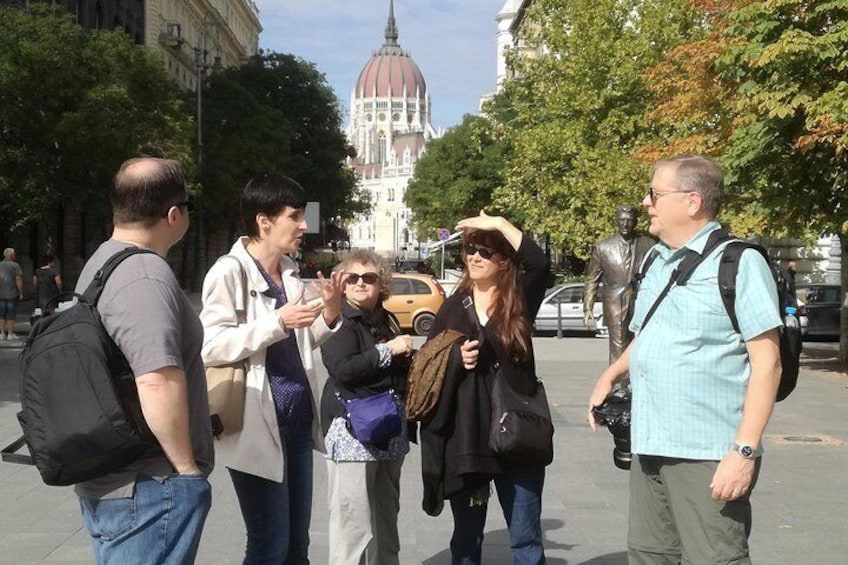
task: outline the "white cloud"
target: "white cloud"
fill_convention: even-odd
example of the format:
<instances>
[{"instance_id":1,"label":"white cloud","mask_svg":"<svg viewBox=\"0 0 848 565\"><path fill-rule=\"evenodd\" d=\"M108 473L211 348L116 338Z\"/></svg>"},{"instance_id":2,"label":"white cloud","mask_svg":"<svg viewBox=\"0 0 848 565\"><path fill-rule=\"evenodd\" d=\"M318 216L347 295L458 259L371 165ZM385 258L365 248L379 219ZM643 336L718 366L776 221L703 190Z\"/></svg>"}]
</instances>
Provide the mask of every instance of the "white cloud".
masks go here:
<instances>
[{"instance_id":1,"label":"white cloud","mask_svg":"<svg viewBox=\"0 0 848 565\"><path fill-rule=\"evenodd\" d=\"M424 74L432 100L434 126L445 127L457 124L464 113L476 113L480 96L491 91L495 84L495 17L504 0L396 0L394 4L400 45L409 52ZM372 54L383 42L389 2L385 0L257 0L263 29L259 44L264 48L297 55L316 64L319 70L326 74L329 82L347 109L350 92L362 68Z\"/></svg>"}]
</instances>

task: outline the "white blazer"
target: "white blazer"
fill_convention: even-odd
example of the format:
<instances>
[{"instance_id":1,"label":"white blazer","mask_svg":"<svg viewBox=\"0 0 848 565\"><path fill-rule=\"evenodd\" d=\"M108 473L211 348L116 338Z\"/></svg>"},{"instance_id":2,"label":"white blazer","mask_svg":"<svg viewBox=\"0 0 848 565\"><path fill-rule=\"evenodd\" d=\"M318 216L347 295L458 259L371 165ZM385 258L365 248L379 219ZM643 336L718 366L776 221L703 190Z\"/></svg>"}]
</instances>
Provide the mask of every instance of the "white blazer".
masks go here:
<instances>
[{"instance_id":1,"label":"white blazer","mask_svg":"<svg viewBox=\"0 0 848 565\"><path fill-rule=\"evenodd\" d=\"M246 391L243 429L239 432L225 435L215 442L217 462L229 468L281 483L284 477L283 452L274 404L265 368L267 346L290 337L290 331L283 329L275 309L275 300L263 294L269 286L246 249L247 237L240 237L229 252L240 261L248 284L248 297L245 323L239 325L236 310L244 295L241 276L234 260L226 259L217 261L208 272L203 282L201 320L204 330L202 356L205 364L215 366L249 358L249 369L246 375ZM318 381L313 360L313 349L318 348L340 325L341 320L331 329L320 315L310 328L294 329L311 391L313 415L312 435L315 449L324 452L324 447L319 422L320 396L324 383ZM283 286L288 297L299 296L304 283L296 276L297 264L288 256L281 258Z\"/></svg>"}]
</instances>

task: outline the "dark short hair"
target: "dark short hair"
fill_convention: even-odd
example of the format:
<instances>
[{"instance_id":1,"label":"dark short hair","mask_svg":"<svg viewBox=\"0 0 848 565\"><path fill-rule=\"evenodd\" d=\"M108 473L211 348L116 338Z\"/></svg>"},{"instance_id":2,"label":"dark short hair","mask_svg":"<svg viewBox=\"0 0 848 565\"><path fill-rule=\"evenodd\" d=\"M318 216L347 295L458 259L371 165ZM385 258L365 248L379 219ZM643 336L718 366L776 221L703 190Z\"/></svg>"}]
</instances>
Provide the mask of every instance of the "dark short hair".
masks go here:
<instances>
[{"instance_id":1,"label":"dark short hair","mask_svg":"<svg viewBox=\"0 0 848 565\"><path fill-rule=\"evenodd\" d=\"M115 224L135 223L140 222L147 226L155 224L173 206L184 200L187 196L182 168L179 162L169 159L147 158L134 158L124 162L115 176L109 191L109 200L113 210L113 220Z\"/></svg>"},{"instance_id":2,"label":"dark short hair","mask_svg":"<svg viewBox=\"0 0 848 565\"><path fill-rule=\"evenodd\" d=\"M55 260L55 257L53 253L48 251L44 253L43 258L43 264L47 264Z\"/></svg>"},{"instance_id":3,"label":"dark short hair","mask_svg":"<svg viewBox=\"0 0 848 565\"><path fill-rule=\"evenodd\" d=\"M624 215L632 216L636 217L638 214L637 210L634 206L625 204L617 206L616 211L616 217Z\"/></svg>"},{"instance_id":4,"label":"dark short hair","mask_svg":"<svg viewBox=\"0 0 848 565\"><path fill-rule=\"evenodd\" d=\"M247 235L252 238L259 237L259 228L255 218L260 213L272 217L281 213L287 206L296 209L306 208L306 194L303 188L294 180L282 174L264 174L255 177L248 182L241 195L239 213Z\"/></svg>"}]
</instances>

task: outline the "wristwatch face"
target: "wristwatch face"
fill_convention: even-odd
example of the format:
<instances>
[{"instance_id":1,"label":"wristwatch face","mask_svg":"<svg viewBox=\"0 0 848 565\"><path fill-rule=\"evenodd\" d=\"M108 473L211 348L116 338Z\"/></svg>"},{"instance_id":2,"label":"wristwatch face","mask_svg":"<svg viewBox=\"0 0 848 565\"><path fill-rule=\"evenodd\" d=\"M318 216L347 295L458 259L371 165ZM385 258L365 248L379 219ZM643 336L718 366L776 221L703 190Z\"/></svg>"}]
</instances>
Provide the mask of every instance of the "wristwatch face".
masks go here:
<instances>
[{"instance_id":1,"label":"wristwatch face","mask_svg":"<svg viewBox=\"0 0 848 565\"><path fill-rule=\"evenodd\" d=\"M741 445L738 450L742 457L748 459L752 458L754 454L754 451L752 447L747 445Z\"/></svg>"}]
</instances>

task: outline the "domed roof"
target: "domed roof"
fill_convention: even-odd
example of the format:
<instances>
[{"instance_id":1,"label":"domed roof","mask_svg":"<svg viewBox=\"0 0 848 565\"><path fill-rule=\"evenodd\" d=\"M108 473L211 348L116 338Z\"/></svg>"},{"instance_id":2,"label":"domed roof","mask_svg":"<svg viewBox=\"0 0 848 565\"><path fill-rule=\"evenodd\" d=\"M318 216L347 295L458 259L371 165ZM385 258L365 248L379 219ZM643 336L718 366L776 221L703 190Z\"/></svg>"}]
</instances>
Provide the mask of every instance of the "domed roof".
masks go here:
<instances>
[{"instance_id":1,"label":"domed roof","mask_svg":"<svg viewBox=\"0 0 848 565\"><path fill-rule=\"evenodd\" d=\"M387 97L401 97L405 95L409 97L417 96L424 98L426 85L423 75L408 53L402 50L398 42L398 33L393 12L393 2L391 2L388 21L385 32L385 41L381 48L370 58L361 71L354 92L354 98Z\"/></svg>"}]
</instances>

